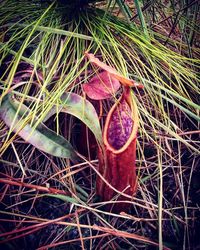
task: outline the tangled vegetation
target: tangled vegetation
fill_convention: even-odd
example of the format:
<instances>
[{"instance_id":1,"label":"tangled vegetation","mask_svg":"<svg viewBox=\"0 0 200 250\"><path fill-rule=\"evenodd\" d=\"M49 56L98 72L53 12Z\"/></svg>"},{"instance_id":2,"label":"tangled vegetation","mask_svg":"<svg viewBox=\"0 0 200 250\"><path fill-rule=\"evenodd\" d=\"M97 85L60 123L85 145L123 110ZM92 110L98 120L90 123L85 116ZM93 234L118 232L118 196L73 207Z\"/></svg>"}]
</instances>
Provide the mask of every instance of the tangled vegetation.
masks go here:
<instances>
[{"instance_id":1,"label":"tangled vegetation","mask_svg":"<svg viewBox=\"0 0 200 250\"><path fill-rule=\"evenodd\" d=\"M5 249L112 249L194 249L200 246L197 230L200 225L199 201L200 197L200 174L199 163L200 141L199 69L200 65L199 20L200 6L199 1L122 1L74 1L72 5L69 1L29 1L1 0L0 5L0 140L1 192L0 201L0 245ZM129 86L130 97L138 111L137 144L134 148L137 157L130 160L137 172L137 192L132 196L124 190L117 191L111 180L106 179L99 170L99 149L104 147L103 129L109 112L123 94L126 87L115 82L117 88L110 93L107 85L95 93L96 100L89 98L84 85L93 81L93 90L96 86L95 80L102 72L102 68L108 70L114 69L114 79L136 83ZM99 192L95 192L98 178L114 196L109 200L103 200ZM96 65L86 56L90 53L100 60ZM122 206L122 212L112 209ZM127 120L131 123L132 115ZM128 210L123 207L128 204Z\"/></svg>"}]
</instances>

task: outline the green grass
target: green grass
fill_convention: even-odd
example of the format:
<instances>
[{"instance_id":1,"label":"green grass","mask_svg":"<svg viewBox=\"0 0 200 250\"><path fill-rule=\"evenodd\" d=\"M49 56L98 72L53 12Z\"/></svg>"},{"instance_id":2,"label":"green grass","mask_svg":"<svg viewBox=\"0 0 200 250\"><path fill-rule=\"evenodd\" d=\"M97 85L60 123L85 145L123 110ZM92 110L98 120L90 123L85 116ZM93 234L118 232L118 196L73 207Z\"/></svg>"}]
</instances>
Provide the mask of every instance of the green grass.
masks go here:
<instances>
[{"instance_id":1,"label":"green grass","mask_svg":"<svg viewBox=\"0 0 200 250\"><path fill-rule=\"evenodd\" d=\"M142 83L144 90L133 89L132 95L138 106L140 121L137 146L137 163L139 182L137 195L129 203L133 204L129 214L116 214L102 209L105 202L98 201L95 195L95 177L98 173L96 157L90 161L79 153L81 159L79 163L73 164L67 159L51 156L24 141L1 121L0 125L2 178L10 178L14 181L35 184L39 187L45 185L69 192L69 196L56 196L66 203L69 221L54 222L32 214L35 204L46 197L53 200L54 194L37 194L42 191L20 187L11 189L4 187L2 191L2 205L5 209L0 213L5 215L9 213L11 220L16 221L16 228L21 226L23 232L18 236L23 238L28 224L35 223L39 225L33 230L40 229L39 222L47 221L58 226L62 224L69 233L77 228L80 246L89 241L90 249L97 244L102 244L102 249L118 247L124 244L131 249L150 249L152 244L158 243L159 248L173 244L172 249L193 247L192 221L196 219L198 206L191 195L193 176L197 171L197 156L200 150L198 137L200 108L198 98L199 92L199 49L196 45L199 34L195 24L198 6L189 7L186 16L180 15L177 26L178 31L169 37L162 32L158 32L154 27L161 27L169 32L172 27L169 23L162 22L163 15L171 15L174 21L176 9L182 6L163 6L156 1L152 5L149 12L143 12L139 2L135 1L140 22L130 24L131 10L121 1L117 1L118 6L111 2L106 6L100 5L101 9L91 7L83 10L75 16L67 17L65 8L59 6L55 3L40 5L40 1L18 1L17 8L15 1L3 1L0 11L0 65L1 69L0 80L1 101L11 91L19 100L13 120L17 119L23 103L29 107L29 114L18 120L23 130L28 124L33 126L32 134L37 128L43 122L58 135L64 137L77 150L77 139L80 135L80 121L70 114L60 114L63 95L67 92L75 93L86 99L81 85L92 77L96 69L84 57L85 50L93 53L107 64L115 68L124 76ZM46 244L55 245L68 240L71 247L73 247L73 241L59 231L56 240L48 239ZM115 100L109 100L102 103L104 118L100 120L101 126L105 117ZM22 65L23 61L30 72L21 78L17 78L17 73ZM119 5L124 18L112 15L111 10L115 10ZM29 204L30 208L26 216L20 204ZM170 231L176 232L172 242L170 242ZM46 121L46 119L53 108L54 116ZM85 236L85 228L89 229L89 237ZM45 140L43 145L48 147L49 141ZM82 104L82 112L88 112ZM152 8L156 15L152 18ZM8 231L12 239L15 235ZM95 244L95 237L100 238ZM109 203L120 202L113 200ZM89 136L88 143L92 143ZM6 199L11 195L11 200ZM27 233L32 229L27 228ZM10 241L5 236L4 240Z\"/></svg>"}]
</instances>

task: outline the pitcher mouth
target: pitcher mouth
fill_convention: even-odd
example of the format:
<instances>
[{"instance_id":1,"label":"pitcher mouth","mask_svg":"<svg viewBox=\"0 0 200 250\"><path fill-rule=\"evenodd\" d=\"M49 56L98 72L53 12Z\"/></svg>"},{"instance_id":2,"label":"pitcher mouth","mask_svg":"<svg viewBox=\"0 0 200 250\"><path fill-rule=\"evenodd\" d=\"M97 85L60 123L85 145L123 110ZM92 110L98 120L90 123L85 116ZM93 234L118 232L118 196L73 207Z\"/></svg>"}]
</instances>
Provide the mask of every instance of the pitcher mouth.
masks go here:
<instances>
[{"instance_id":1,"label":"pitcher mouth","mask_svg":"<svg viewBox=\"0 0 200 250\"><path fill-rule=\"evenodd\" d=\"M114 104L109 113L107 117L104 129L103 139L105 144L109 150L116 154L123 152L134 139L136 139L137 134L138 122L138 118L137 107L135 103L131 101L131 96L129 95L122 95L122 97Z\"/></svg>"},{"instance_id":2,"label":"pitcher mouth","mask_svg":"<svg viewBox=\"0 0 200 250\"><path fill-rule=\"evenodd\" d=\"M115 109L112 113L109 125L108 124L107 136L107 140L110 145L111 146L116 150L118 150L124 146L128 140L131 134L133 126L133 121L131 115L131 110L127 102L123 99L123 100L119 102Z\"/></svg>"}]
</instances>

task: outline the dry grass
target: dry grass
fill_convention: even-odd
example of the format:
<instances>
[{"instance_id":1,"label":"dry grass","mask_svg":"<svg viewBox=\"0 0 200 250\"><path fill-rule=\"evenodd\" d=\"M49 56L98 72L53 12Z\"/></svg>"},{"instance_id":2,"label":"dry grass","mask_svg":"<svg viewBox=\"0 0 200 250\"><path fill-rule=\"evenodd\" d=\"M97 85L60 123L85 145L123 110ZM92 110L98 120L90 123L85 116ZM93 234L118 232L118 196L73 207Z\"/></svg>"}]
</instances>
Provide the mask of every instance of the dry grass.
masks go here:
<instances>
[{"instance_id":1,"label":"dry grass","mask_svg":"<svg viewBox=\"0 0 200 250\"><path fill-rule=\"evenodd\" d=\"M0 124L1 166L0 181L1 185L0 238L3 249L124 249L168 249L194 249L200 245L197 233L200 219L199 202L199 179L200 175L199 164L200 139L199 114L199 36L195 22L199 3L190 6L167 5L156 2L143 10L150 38L146 38L140 30L140 19L136 16L132 18L137 25L133 27L114 17L104 16L100 10L96 16L91 12L83 12L77 20L69 21L62 16L62 9L56 10L51 6L47 12L46 5L39 8L19 3L18 10L12 1L2 1L0 28L0 52L1 58L0 74L2 97L10 92L15 93L19 100L28 106L31 111L26 118L27 123L33 121L37 116L37 123L42 122L55 104L59 107L61 95L66 91L85 96L82 90L82 84L92 77L94 68L85 60L83 53L86 49L93 50L106 63L116 67L124 76L128 76L144 84L144 90L133 90L133 97L138 105L140 120L137 147L137 170L139 181L138 191L131 201L116 201L116 196L110 202L103 202L96 196L95 183L98 172L98 159L94 149L98 147L92 135L85 131L80 120L69 114L57 112L45 122L48 127L69 141L79 153L81 161L74 163L68 159L55 157L40 150L23 140L9 129L2 120ZM120 202L132 203L129 213L116 214L105 210L105 204L116 204ZM100 121L102 125L108 111L116 100L102 101L102 117ZM111 4L110 9L125 19L124 8L119 13L119 8ZM18 22L19 26L10 22ZM19 19L19 12L23 14ZM102 10L106 5L101 5ZM187 15L182 14L187 10Z\"/></svg>"}]
</instances>

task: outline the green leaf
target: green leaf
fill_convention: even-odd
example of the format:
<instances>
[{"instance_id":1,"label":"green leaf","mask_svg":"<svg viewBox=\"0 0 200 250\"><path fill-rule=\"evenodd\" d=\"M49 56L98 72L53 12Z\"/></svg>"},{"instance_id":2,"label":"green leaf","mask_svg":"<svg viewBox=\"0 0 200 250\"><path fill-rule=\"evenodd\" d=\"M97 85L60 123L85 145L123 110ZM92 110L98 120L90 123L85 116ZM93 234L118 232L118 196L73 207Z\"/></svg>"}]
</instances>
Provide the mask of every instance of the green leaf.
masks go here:
<instances>
[{"instance_id":1,"label":"green leaf","mask_svg":"<svg viewBox=\"0 0 200 250\"><path fill-rule=\"evenodd\" d=\"M149 36L147 27L144 17L142 10L140 6L140 4L138 0L134 0L136 9L137 9L138 14L141 24L142 28L147 40L149 40Z\"/></svg>"},{"instance_id":2,"label":"green leaf","mask_svg":"<svg viewBox=\"0 0 200 250\"><path fill-rule=\"evenodd\" d=\"M79 95L74 93L64 93L60 98L62 103L59 107L55 106L54 106L48 114L43 121L45 121L58 111L70 114L76 117L82 121L94 134L97 141L101 146L103 145L101 128L100 127L99 120L95 109L91 103L90 102Z\"/></svg>"},{"instance_id":3,"label":"green leaf","mask_svg":"<svg viewBox=\"0 0 200 250\"><path fill-rule=\"evenodd\" d=\"M62 195L58 194L54 195L55 194L47 194L43 195L46 196L56 198L61 200L65 202L68 202L74 204L78 204L79 202L77 199L70 197L66 195Z\"/></svg>"},{"instance_id":4,"label":"green leaf","mask_svg":"<svg viewBox=\"0 0 200 250\"><path fill-rule=\"evenodd\" d=\"M12 98L7 95L3 100L0 109L0 115L3 120L6 124L12 131L16 133L26 141L34 146L40 150L51 155L58 157L66 158L70 158L71 160L76 161L77 157L75 152L73 148L69 142L61 136L56 134L55 132L51 130L42 123L38 125L35 130L28 122L27 119L21 117L16 110L12 104ZM25 105L21 104L23 105L23 110L25 113ZM28 109L26 106L26 112Z\"/></svg>"}]
</instances>

